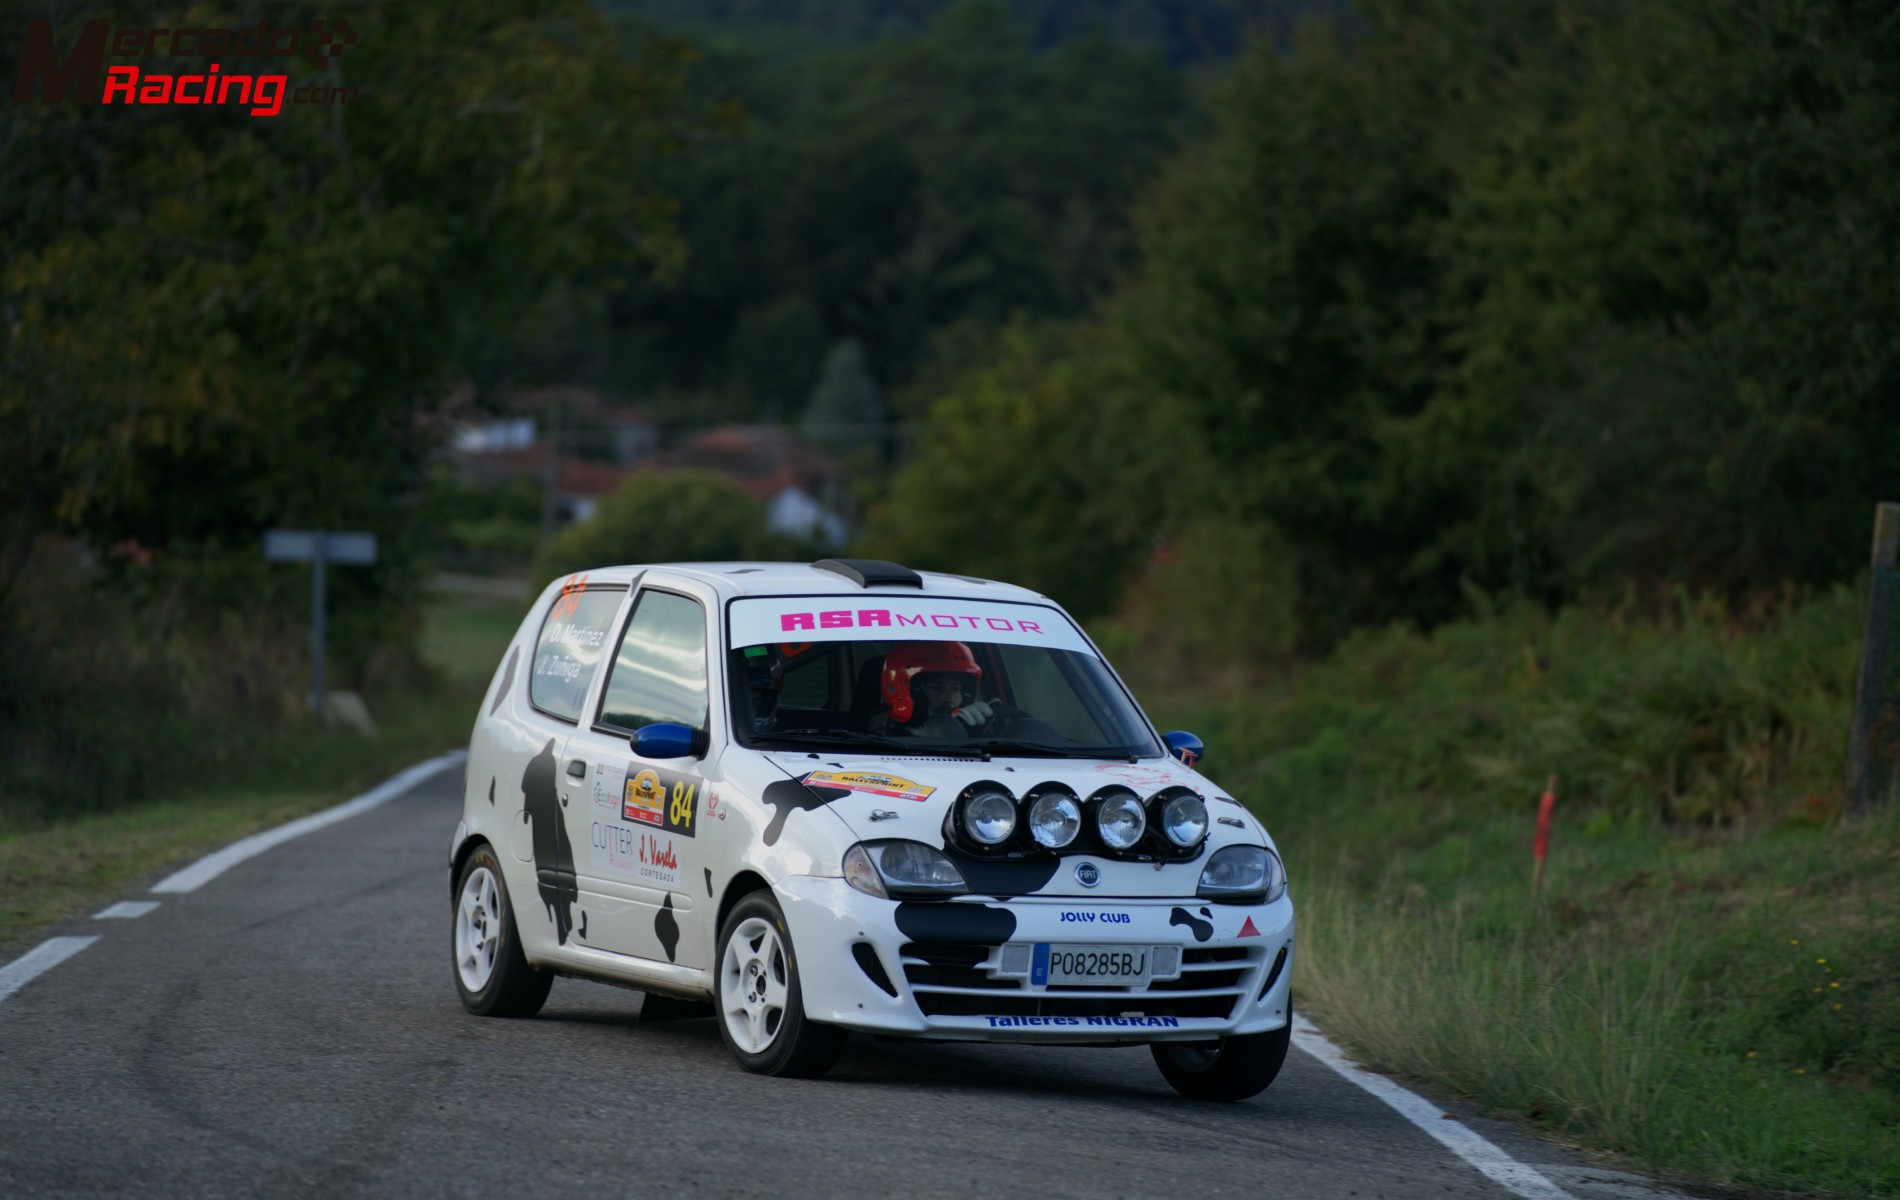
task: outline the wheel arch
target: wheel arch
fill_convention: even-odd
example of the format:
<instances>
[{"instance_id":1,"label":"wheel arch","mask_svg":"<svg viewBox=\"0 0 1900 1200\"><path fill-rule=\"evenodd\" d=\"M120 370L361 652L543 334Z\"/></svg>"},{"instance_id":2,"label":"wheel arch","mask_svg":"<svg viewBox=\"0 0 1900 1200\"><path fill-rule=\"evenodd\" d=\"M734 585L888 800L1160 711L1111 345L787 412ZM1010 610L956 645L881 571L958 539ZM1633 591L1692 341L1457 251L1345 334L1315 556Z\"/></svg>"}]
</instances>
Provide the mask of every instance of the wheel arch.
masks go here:
<instances>
[{"instance_id":1,"label":"wheel arch","mask_svg":"<svg viewBox=\"0 0 1900 1200\"><path fill-rule=\"evenodd\" d=\"M455 901L457 884L463 869L468 859L478 848L492 845L483 835L471 834L463 839L452 855L449 872L448 885L451 902Z\"/></svg>"},{"instance_id":2,"label":"wheel arch","mask_svg":"<svg viewBox=\"0 0 1900 1200\"><path fill-rule=\"evenodd\" d=\"M764 876L751 869L741 869L728 883L720 898L712 930L713 939L716 947L719 935L731 910L741 899L755 891L773 891L772 886Z\"/></svg>"}]
</instances>

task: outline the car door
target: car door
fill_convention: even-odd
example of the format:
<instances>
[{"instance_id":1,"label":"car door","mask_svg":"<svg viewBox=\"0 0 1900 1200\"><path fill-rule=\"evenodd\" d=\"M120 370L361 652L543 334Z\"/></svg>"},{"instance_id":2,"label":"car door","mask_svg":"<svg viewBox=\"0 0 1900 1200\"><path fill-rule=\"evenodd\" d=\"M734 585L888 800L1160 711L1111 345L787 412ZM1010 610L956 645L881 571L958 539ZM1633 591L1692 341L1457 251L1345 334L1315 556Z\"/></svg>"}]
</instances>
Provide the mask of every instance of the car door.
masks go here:
<instances>
[{"instance_id":1,"label":"car door","mask_svg":"<svg viewBox=\"0 0 1900 1200\"><path fill-rule=\"evenodd\" d=\"M682 966L707 967L705 915L692 884L707 864L700 829L706 783L698 758L644 759L633 752L632 739L643 725L671 721L704 732L710 725L707 604L684 590L654 584L639 589L613 657L591 726L570 741L569 760L584 760L589 803L573 810L581 900L590 920L584 945Z\"/></svg>"},{"instance_id":2,"label":"car door","mask_svg":"<svg viewBox=\"0 0 1900 1200\"><path fill-rule=\"evenodd\" d=\"M582 576L557 594L542 622L530 667L527 708L521 712L505 786L519 789L521 804L510 841L514 858L532 864L539 903L517 905L519 920L547 920L559 945L568 944L577 927L585 928L585 914L579 911L573 814L575 792L581 780L567 754L629 593L626 585L589 585Z\"/></svg>"}]
</instances>

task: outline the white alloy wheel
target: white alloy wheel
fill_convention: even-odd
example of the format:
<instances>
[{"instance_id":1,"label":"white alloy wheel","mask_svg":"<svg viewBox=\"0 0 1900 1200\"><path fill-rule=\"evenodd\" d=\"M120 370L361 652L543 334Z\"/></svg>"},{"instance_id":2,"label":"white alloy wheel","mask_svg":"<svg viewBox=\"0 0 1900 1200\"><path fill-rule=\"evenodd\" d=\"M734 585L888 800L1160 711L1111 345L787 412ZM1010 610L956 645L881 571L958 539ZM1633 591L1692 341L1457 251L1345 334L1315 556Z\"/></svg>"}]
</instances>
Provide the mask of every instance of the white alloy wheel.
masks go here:
<instances>
[{"instance_id":1,"label":"white alloy wheel","mask_svg":"<svg viewBox=\"0 0 1900 1200\"><path fill-rule=\"evenodd\" d=\"M757 916L746 918L726 941L721 965L722 983L720 990L724 1022L733 1043L748 1054L762 1054L773 1044L784 1024L790 991L785 949L777 930L766 920Z\"/></svg>"},{"instance_id":2,"label":"white alloy wheel","mask_svg":"<svg viewBox=\"0 0 1900 1200\"><path fill-rule=\"evenodd\" d=\"M501 937L502 923L501 900L494 876L486 866L480 866L466 876L457 906L455 933L456 967L463 987L472 994L483 990L493 976Z\"/></svg>"}]
</instances>

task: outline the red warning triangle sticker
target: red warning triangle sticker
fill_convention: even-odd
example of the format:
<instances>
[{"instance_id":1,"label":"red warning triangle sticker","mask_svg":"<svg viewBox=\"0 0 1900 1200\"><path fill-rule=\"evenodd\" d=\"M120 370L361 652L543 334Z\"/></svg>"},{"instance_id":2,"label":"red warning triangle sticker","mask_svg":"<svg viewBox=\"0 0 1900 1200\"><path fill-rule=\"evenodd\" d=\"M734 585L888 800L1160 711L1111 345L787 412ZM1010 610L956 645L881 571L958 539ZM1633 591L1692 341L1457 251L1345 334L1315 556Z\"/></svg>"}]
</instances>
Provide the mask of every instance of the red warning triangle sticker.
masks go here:
<instances>
[{"instance_id":1,"label":"red warning triangle sticker","mask_svg":"<svg viewBox=\"0 0 1900 1200\"><path fill-rule=\"evenodd\" d=\"M1236 937L1256 937L1261 936L1259 931L1255 926L1251 918L1252 917L1248 917Z\"/></svg>"}]
</instances>

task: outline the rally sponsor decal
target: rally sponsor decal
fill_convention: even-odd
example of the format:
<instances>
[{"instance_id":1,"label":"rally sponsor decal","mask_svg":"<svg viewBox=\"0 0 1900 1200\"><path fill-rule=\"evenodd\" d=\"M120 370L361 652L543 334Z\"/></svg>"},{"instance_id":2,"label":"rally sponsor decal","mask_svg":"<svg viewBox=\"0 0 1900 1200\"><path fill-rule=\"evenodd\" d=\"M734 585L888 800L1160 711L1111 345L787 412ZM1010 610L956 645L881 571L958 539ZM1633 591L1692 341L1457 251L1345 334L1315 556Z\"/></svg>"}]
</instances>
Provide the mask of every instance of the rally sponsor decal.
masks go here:
<instances>
[{"instance_id":1,"label":"rally sponsor decal","mask_svg":"<svg viewBox=\"0 0 1900 1200\"><path fill-rule=\"evenodd\" d=\"M1127 924L1131 923L1130 913L1122 912L1105 912L1062 910L1058 913L1058 923L1082 923Z\"/></svg>"},{"instance_id":2,"label":"rally sponsor decal","mask_svg":"<svg viewBox=\"0 0 1900 1200\"><path fill-rule=\"evenodd\" d=\"M594 820L591 828L592 860L595 866L609 872L667 885L677 885L679 876L679 859L676 841L665 834L609 821Z\"/></svg>"},{"instance_id":3,"label":"rally sponsor decal","mask_svg":"<svg viewBox=\"0 0 1900 1200\"><path fill-rule=\"evenodd\" d=\"M934 786L923 785L907 779L873 772L857 771L835 772L813 771L801 778L803 783L870 794L888 798L922 802L937 790Z\"/></svg>"},{"instance_id":4,"label":"rally sponsor decal","mask_svg":"<svg viewBox=\"0 0 1900 1200\"><path fill-rule=\"evenodd\" d=\"M624 783L624 779L610 783L599 766L591 785L591 807L598 814L609 817L620 816L622 812Z\"/></svg>"},{"instance_id":5,"label":"rally sponsor decal","mask_svg":"<svg viewBox=\"0 0 1900 1200\"><path fill-rule=\"evenodd\" d=\"M985 1020L990 1028L1077 1028L1098 1027L1121 1028L1180 1028L1179 1019L1173 1016L1097 1016L1079 1017L1057 1016L986 1016Z\"/></svg>"},{"instance_id":6,"label":"rally sponsor decal","mask_svg":"<svg viewBox=\"0 0 1900 1200\"><path fill-rule=\"evenodd\" d=\"M627 821L687 837L695 837L695 817L700 781L695 777L633 763L628 768L622 795L622 818Z\"/></svg>"},{"instance_id":7,"label":"rally sponsor decal","mask_svg":"<svg viewBox=\"0 0 1900 1200\"><path fill-rule=\"evenodd\" d=\"M1037 605L921 597L880 596L874 601L851 602L840 597L760 597L735 600L730 604L731 642L736 647L824 641L968 641L1036 645L1088 654L1095 653L1077 628L1058 610Z\"/></svg>"}]
</instances>

